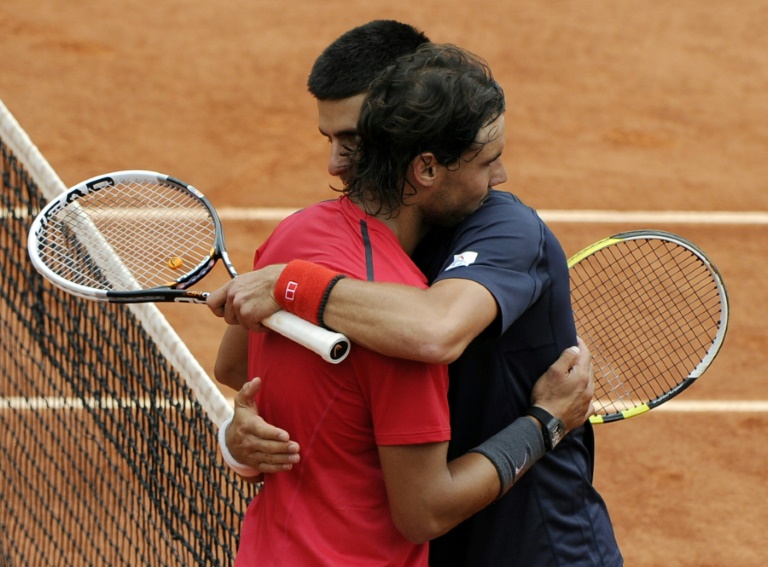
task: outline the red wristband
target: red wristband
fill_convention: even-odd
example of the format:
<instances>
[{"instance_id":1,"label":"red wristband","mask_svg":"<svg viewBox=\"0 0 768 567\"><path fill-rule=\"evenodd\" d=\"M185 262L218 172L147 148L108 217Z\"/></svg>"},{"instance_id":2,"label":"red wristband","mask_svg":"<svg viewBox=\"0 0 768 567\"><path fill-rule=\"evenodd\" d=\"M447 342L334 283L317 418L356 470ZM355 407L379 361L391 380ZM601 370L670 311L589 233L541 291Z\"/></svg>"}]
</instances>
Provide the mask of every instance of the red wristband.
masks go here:
<instances>
[{"instance_id":1,"label":"red wristband","mask_svg":"<svg viewBox=\"0 0 768 567\"><path fill-rule=\"evenodd\" d=\"M331 290L334 286L344 275L314 263L302 260L293 260L286 265L276 283L274 290L274 295L277 302L283 309L317 325L323 325L323 312Z\"/></svg>"}]
</instances>

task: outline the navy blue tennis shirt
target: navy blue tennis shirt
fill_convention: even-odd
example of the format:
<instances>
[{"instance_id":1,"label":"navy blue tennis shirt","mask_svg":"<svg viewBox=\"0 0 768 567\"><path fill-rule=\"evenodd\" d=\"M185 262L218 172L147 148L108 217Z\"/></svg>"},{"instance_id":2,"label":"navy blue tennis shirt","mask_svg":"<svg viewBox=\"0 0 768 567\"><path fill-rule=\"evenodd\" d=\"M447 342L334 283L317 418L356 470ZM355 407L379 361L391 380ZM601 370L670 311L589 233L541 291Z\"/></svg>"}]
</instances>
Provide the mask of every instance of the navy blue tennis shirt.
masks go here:
<instances>
[{"instance_id":1,"label":"navy blue tennis shirt","mask_svg":"<svg viewBox=\"0 0 768 567\"><path fill-rule=\"evenodd\" d=\"M494 190L482 207L453 230L435 229L418 247L413 258L432 283L451 277L477 281L492 293L500 309L496 321L471 343L462 356L449 367L452 438L449 448L449 459L462 455L525 414L529 407L533 385L566 348L576 344L576 332L571 307L567 261L560 243L534 210L509 193ZM431 566L616 567L624 564L604 501L592 484L594 461L594 435L589 422L563 439L558 446L530 469L504 497L430 544Z\"/></svg>"}]
</instances>

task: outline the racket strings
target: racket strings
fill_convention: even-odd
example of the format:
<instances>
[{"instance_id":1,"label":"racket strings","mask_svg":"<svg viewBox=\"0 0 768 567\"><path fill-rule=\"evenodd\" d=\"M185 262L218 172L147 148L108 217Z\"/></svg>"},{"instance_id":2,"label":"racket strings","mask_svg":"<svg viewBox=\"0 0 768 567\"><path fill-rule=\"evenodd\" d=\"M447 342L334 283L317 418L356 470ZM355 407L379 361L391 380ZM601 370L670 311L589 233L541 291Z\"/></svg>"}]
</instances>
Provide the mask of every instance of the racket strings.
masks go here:
<instances>
[{"instance_id":1,"label":"racket strings","mask_svg":"<svg viewBox=\"0 0 768 567\"><path fill-rule=\"evenodd\" d=\"M626 241L600 250L584 259L571 271L573 307L578 330L592 351L596 375L596 405L599 413L621 412L658 398L679 387L695 369L712 344L718 328L720 317L720 302L718 289L707 266L691 251L672 242L658 239L639 239Z\"/></svg>"},{"instance_id":2,"label":"racket strings","mask_svg":"<svg viewBox=\"0 0 768 567\"><path fill-rule=\"evenodd\" d=\"M156 181L136 180L117 184L82 196L58 211L39 237L41 259L53 270L74 283L97 289L116 291L130 291L168 285L183 278L187 274L210 262L215 245L216 226L206 207L192 195L172 185ZM72 252L76 250L87 250L87 254Z\"/></svg>"}]
</instances>

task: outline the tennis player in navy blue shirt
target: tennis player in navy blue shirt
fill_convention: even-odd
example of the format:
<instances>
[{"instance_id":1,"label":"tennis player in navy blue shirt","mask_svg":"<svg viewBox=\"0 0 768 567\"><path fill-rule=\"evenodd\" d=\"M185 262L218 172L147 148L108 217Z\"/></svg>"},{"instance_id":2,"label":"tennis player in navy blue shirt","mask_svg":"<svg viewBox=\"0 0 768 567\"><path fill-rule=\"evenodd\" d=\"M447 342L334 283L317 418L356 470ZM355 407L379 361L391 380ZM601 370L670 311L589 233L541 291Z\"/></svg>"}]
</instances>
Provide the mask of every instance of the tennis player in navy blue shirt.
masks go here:
<instances>
[{"instance_id":1,"label":"tennis player in navy blue shirt","mask_svg":"<svg viewBox=\"0 0 768 567\"><path fill-rule=\"evenodd\" d=\"M496 298L499 314L495 322L476 338L449 369L452 436L448 458L463 454L527 412L534 383L565 348L576 343L576 332L571 309L567 262L560 243L535 211L511 194L493 190L483 207L454 229L433 231L418 247L413 257L432 283L447 278L471 279L484 286ZM430 564L436 566L456 565L541 567L620 566L623 562L604 501L592 484L594 460L594 440L592 426L588 423L566 436L513 486L507 495L430 544Z\"/></svg>"}]
</instances>

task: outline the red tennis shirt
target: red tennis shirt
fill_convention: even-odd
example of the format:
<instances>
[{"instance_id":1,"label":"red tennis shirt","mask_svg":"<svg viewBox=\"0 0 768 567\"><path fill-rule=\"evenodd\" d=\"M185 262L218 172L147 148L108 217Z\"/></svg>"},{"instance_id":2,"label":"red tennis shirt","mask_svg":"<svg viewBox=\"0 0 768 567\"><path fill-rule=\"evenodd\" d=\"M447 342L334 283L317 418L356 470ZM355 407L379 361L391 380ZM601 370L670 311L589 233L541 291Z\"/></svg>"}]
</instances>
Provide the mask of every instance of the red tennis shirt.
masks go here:
<instances>
[{"instance_id":1,"label":"red tennis shirt","mask_svg":"<svg viewBox=\"0 0 768 567\"><path fill-rule=\"evenodd\" d=\"M301 461L289 472L266 475L264 489L250 502L242 528L236 567L250 566L427 565L428 546L412 544L401 535L392 522L377 449L377 445L406 445L448 441L450 436L446 367L390 358L354 345L346 360L336 365L273 332L250 334L249 373L264 380L257 400L262 417L288 431L301 446ZM312 261L358 279L403 283L424 288L427 280L402 249L392 230L344 198L315 205L286 218L255 254L255 268L298 258Z\"/></svg>"}]
</instances>

